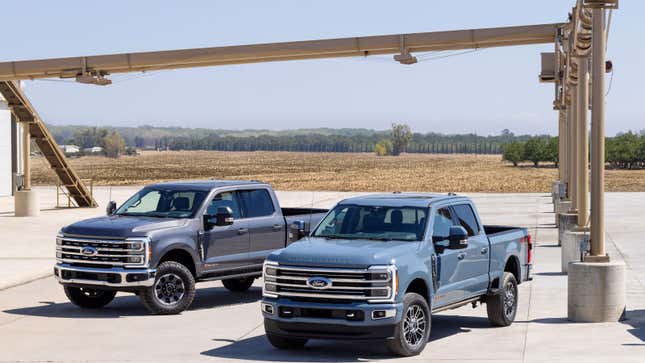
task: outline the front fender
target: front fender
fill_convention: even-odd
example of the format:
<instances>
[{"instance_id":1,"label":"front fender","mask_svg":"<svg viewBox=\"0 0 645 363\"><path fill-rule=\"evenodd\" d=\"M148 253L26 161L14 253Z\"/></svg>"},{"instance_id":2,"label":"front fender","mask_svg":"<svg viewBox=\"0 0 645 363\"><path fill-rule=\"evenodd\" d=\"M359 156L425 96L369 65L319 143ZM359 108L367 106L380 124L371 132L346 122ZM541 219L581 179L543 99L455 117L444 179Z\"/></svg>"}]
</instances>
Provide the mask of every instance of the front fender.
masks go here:
<instances>
[{"instance_id":1,"label":"front fender","mask_svg":"<svg viewBox=\"0 0 645 363\"><path fill-rule=\"evenodd\" d=\"M198 270L198 272L201 265L201 258L198 252L199 251L199 247L196 241L191 239L169 239L165 240L154 241L151 243L152 253L150 267L157 267L161 259L169 252L175 250L181 250L189 254L192 258L193 262Z\"/></svg>"}]
</instances>

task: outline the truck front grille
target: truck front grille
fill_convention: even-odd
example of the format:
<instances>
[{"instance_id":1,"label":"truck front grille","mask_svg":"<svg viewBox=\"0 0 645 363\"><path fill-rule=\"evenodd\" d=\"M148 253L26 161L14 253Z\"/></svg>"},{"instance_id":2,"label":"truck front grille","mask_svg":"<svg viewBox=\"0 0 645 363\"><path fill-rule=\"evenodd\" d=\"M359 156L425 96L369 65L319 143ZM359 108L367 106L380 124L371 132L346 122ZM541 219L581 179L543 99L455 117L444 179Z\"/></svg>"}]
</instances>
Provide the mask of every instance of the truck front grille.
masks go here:
<instances>
[{"instance_id":1,"label":"truck front grille","mask_svg":"<svg viewBox=\"0 0 645 363\"><path fill-rule=\"evenodd\" d=\"M272 262L266 262L263 270L264 284L264 295L270 297L277 297L282 296L297 299L333 301L346 301L350 300L374 302L387 302L392 301L396 292L396 269L392 266L374 266L368 269L320 268L299 267L279 265Z\"/></svg>"},{"instance_id":2,"label":"truck front grille","mask_svg":"<svg viewBox=\"0 0 645 363\"><path fill-rule=\"evenodd\" d=\"M140 267L147 266L148 262L148 240L144 238L112 239L74 238L62 236L58 236L56 243L56 257L59 262L66 263L78 266L93 267Z\"/></svg>"}]
</instances>

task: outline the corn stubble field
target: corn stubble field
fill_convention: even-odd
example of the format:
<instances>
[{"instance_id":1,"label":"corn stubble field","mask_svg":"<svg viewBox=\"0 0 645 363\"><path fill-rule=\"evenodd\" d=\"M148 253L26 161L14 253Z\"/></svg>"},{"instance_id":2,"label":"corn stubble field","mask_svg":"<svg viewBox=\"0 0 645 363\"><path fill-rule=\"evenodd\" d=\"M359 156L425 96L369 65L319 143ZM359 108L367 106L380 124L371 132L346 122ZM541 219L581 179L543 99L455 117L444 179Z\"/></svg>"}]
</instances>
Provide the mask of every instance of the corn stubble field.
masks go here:
<instances>
[{"instance_id":1,"label":"corn stubble field","mask_svg":"<svg viewBox=\"0 0 645 363\"><path fill-rule=\"evenodd\" d=\"M92 179L95 185L141 185L170 180L218 178L223 179L249 179L260 180L270 183L278 190L363 191L501 192L548 192L558 170L551 165L535 168L527 164L516 168L502 161L500 155L464 155L406 154L396 157L378 157L372 154L344 153L252 152L188 151L146 151L137 156L123 156L118 159L90 156L70 159L71 164L82 178ZM645 170L608 170L606 175L607 191L645 191ZM35 184L55 184L57 179L44 160L34 160L33 180Z\"/></svg>"}]
</instances>

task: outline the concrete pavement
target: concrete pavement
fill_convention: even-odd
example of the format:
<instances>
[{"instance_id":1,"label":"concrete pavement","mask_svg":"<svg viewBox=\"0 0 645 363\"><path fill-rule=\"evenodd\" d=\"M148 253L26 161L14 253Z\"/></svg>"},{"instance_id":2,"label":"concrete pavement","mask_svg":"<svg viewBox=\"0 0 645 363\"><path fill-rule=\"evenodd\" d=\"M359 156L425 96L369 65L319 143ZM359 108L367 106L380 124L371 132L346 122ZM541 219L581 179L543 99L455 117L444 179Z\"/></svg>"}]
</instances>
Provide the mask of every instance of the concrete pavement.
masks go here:
<instances>
[{"instance_id":1,"label":"concrete pavement","mask_svg":"<svg viewBox=\"0 0 645 363\"><path fill-rule=\"evenodd\" d=\"M134 295L122 294L104 309L93 311L81 310L67 302L60 286L50 276L29 283L0 291L0 361L146 361L150 362L223 361L285 361L289 362L334 361L351 362L393 359L380 343L311 341L303 351L285 352L275 350L265 341L258 301L261 293L259 281L247 293L231 294L217 282L200 284L193 308L177 316L149 316ZM645 234L645 225L641 221L645 193L608 193L607 198L608 251L613 258L624 259L628 269L628 294L627 319L619 323L577 324L566 321L567 277L560 274L560 254L549 195L543 194L472 194L485 223L528 226L536 242L534 281L520 285L520 305L515 323L509 328L491 328L487 322L485 307L465 307L433 316L431 340L422 355L400 361L451 361L569 362L575 360L589 362L643 362L645 358L645 255L642 241ZM14 218L8 212L10 202L0 198L0 227L7 238L0 240L3 266L14 263L14 281L25 280L30 273L48 274L51 270L54 234L61 225L78 219L101 214L102 210L46 210L37 218ZM313 193L285 192L278 195L285 206L317 206L328 207L347 193ZM137 188L112 188L113 199L121 202ZM97 189L101 204L108 200L108 190ZM47 190L43 189L41 193L45 207ZM2 283L8 284L3 272Z\"/></svg>"}]
</instances>

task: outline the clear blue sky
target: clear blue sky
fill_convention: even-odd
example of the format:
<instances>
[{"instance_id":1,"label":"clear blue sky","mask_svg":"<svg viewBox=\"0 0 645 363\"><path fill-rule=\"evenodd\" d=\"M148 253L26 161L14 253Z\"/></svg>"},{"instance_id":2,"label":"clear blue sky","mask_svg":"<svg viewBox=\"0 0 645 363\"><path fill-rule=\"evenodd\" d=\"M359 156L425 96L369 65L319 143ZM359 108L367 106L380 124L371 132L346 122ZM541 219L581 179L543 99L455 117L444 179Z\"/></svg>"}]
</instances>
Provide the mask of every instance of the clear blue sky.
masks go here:
<instances>
[{"instance_id":1,"label":"clear blue sky","mask_svg":"<svg viewBox=\"0 0 645 363\"><path fill-rule=\"evenodd\" d=\"M405 66L391 61L389 56L257 64L169 71L148 74L142 78L134 74L116 75L112 86L100 87L61 82L27 81L26 90L46 122L58 124L187 126L234 129L251 128L282 129L304 127L361 127L385 129L394 121L408 123L416 131L427 132L495 134L506 127L517 133L555 133L557 115L551 108L553 89L551 84L538 84L540 51L551 51L551 45L487 49L464 55ZM503 1L454 0L450 1L311 0L267 1L49 1L10 1L2 5L4 35L0 48L0 61L297 40L557 22L564 21L575 0ZM615 64L615 74L611 91L607 99L607 131L610 135L623 130L645 128L642 108L645 56L643 21L645 6L643 1L623 0L613 17L608 54Z\"/></svg>"}]
</instances>

